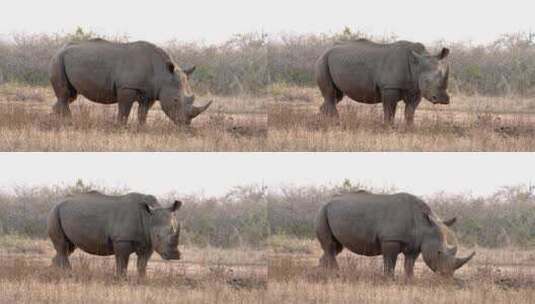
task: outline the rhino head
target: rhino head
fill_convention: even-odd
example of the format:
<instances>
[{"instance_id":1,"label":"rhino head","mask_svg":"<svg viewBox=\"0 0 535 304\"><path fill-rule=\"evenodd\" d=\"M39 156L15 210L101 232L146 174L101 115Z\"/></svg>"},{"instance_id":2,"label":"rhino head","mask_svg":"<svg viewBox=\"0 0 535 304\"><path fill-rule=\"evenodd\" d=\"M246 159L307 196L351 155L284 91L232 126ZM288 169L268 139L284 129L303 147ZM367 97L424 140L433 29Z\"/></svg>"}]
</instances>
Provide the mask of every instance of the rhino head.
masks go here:
<instances>
[{"instance_id":1,"label":"rhino head","mask_svg":"<svg viewBox=\"0 0 535 304\"><path fill-rule=\"evenodd\" d=\"M148 208L150 215L150 237L153 250L157 252L163 259L170 260L178 260L181 256L178 246L180 233L180 226L176 224L175 211L181 207L182 203L181 201L175 201L172 206L167 208L159 207L150 207Z\"/></svg>"},{"instance_id":2,"label":"rhino head","mask_svg":"<svg viewBox=\"0 0 535 304\"><path fill-rule=\"evenodd\" d=\"M453 232L447 227L455 224L455 219L442 222L439 220L429 217L433 227L432 231L425 236L421 247L422 255L425 263L431 270L444 276L451 277L456 270L460 268L473 258L475 254L475 252L466 257L457 257L457 240Z\"/></svg>"},{"instance_id":3,"label":"rhino head","mask_svg":"<svg viewBox=\"0 0 535 304\"><path fill-rule=\"evenodd\" d=\"M410 58L411 70L415 71L416 82L423 97L435 104L449 104L450 100L450 97L447 91L449 75L449 66L445 59L449 54L449 49L443 48L439 54L435 55L420 54L414 51L411 51Z\"/></svg>"},{"instance_id":4,"label":"rhino head","mask_svg":"<svg viewBox=\"0 0 535 304\"><path fill-rule=\"evenodd\" d=\"M188 69L175 68L174 64L168 61L166 73L169 73L163 82L158 98L160 102L163 111L176 125L189 125L193 119L203 112L207 110L212 103L212 100L202 106L198 107L194 105L195 97L189 85L188 77L195 71L195 66Z\"/></svg>"}]
</instances>

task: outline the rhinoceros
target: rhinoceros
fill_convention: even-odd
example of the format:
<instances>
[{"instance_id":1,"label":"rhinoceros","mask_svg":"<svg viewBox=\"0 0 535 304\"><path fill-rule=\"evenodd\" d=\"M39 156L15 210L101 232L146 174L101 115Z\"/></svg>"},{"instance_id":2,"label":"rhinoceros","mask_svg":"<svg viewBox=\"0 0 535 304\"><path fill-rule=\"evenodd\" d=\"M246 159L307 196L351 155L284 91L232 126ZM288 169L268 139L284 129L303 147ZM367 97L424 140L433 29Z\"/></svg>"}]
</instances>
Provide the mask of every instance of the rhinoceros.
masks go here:
<instances>
[{"instance_id":1,"label":"rhinoceros","mask_svg":"<svg viewBox=\"0 0 535 304\"><path fill-rule=\"evenodd\" d=\"M180 259L181 255L177 247L179 242L180 228L176 223L175 211L181 207L181 201L175 201L171 207L162 207L154 196L137 193L130 193L120 196L110 196L94 191L67 196L52 209L49 215L47 224L48 234L53 243L56 253L53 259L53 265L65 269L70 269L69 255L77 248L94 255L104 256L115 255L117 276L126 277L129 256L136 252L138 273L140 277L145 277L147 262L155 250L164 260L175 260Z\"/></svg>"},{"instance_id":2,"label":"rhinoceros","mask_svg":"<svg viewBox=\"0 0 535 304\"><path fill-rule=\"evenodd\" d=\"M452 276L454 271L466 264L476 253L463 258L456 257L457 251L457 241L454 234L448 227L455 222L456 218L445 221L440 220L425 202L413 195L405 193L390 194L375 194L363 191L338 194L321 208L315 226L317 237L324 252L320 260L320 266L330 269L339 269L335 257L345 248L356 254L367 256L375 256L382 255L384 263L384 272L387 277L394 277L397 256L402 252L405 257L405 273L408 278L412 277L415 262L421 252L425 263L432 271L445 276Z\"/></svg>"},{"instance_id":3,"label":"rhinoceros","mask_svg":"<svg viewBox=\"0 0 535 304\"><path fill-rule=\"evenodd\" d=\"M316 63L315 76L324 100L320 110L324 115L338 117L336 105L345 95L358 102L370 104L383 103L384 121L386 125L393 125L397 104L402 99L405 103L405 117L407 125L413 125L415 111L421 100L422 96L434 104L449 104L450 98L447 92L449 73L449 66L445 59L449 53L449 49L443 48L438 55L430 55L422 44L405 41L400 41L389 44L378 44L365 39L337 43L321 55Z\"/></svg>"},{"instance_id":4,"label":"rhinoceros","mask_svg":"<svg viewBox=\"0 0 535 304\"><path fill-rule=\"evenodd\" d=\"M127 43L119 43L111 42L101 39L94 39L86 41L69 43L59 50L57 54L51 59L50 74L50 81L57 97L57 101L53 108L54 112L63 117L70 117L69 104L73 102L79 93L94 102L105 104L118 104L118 121L122 124L126 124L134 102L138 101L138 121L142 126L146 121L148 112L155 102L159 99L162 110L175 124L190 124L191 120L203 112L211 105L211 101L199 107L193 105L195 97L191 92L188 82L188 77L195 70L195 66L183 70L175 64L168 54L158 47L150 43L142 41Z\"/></svg>"}]
</instances>

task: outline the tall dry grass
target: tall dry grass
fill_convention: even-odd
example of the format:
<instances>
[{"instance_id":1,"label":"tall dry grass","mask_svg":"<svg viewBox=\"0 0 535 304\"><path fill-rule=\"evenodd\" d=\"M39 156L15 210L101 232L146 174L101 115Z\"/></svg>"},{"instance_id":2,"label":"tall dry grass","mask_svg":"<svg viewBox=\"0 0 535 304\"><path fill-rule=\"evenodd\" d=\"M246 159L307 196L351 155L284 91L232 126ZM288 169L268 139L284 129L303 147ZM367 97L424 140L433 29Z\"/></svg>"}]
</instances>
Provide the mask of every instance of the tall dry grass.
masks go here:
<instances>
[{"instance_id":1,"label":"tall dry grass","mask_svg":"<svg viewBox=\"0 0 535 304\"><path fill-rule=\"evenodd\" d=\"M267 286L267 267L265 253L252 248L231 249L201 248L182 246L183 260L171 262L162 261L156 254L149 262L147 277L143 279L138 278L135 272L135 254L131 260L127 281L117 279L114 275L114 261L112 257L96 257L76 251L70 259L74 270L67 272L51 267L51 259L54 253L50 242L10 236L0 236L0 303L145 303L149 302L162 303L251 303L264 299ZM22 250L13 243L23 243L39 250L30 252Z\"/></svg>"},{"instance_id":2,"label":"tall dry grass","mask_svg":"<svg viewBox=\"0 0 535 304\"><path fill-rule=\"evenodd\" d=\"M318 243L296 238L287 237L277 240L277 246L272 247L269 257L268 269L269 287L267 293L267 303L285 302L290 303L466 303L531 303L535 292L535 259L532 251L511 247L493 250L476 248L477 254L473 260L456 273L454 279L445 279L431 272L419 258L416 264L414 279L409 281L405 277L403 271L403 255L398 258L395 281L386 280L382 274L383 266L381 257L367 257L355 255L345 250L337 257L341 270L334 272L328 272L318 267L318 260L321 255L321 249ZM296 243L301 245L301 251L289 250Z\"/></svg>"},{"instance_id":3,"label":"tall dry grass","mask_svg":"<svg viewBox=\"0 0 535 304\"><path fill-rule=\"evenodd\" d=\"M191 128L176 128L156 104L150 111L147 125L141 129L137 124L137 104L133 108L128 126L125 128L116 124L117 105L107 106L93 103L81 97L71 105L72 117L71 121L63 121L52 115L52 106L55 102L55 98L50 88L37 88L12 84L0 85L0 151L7 151L261 151L265 149L265 140L267 133L267 112L265 106L266 101L262 98L239 97L201 96L198 100L215 99L213 106L193 121Z\"/></svg>"},{"instance_id":4,"label":"tall dry grass","mask_svg":"<svg viewBox=\"0 0 535 304\"><path fill-rule=\"evenodd\" d=\"M406 128L403 117L404 105L399 102L394 129L383 126L383 111L381 105L360 104L346 98L337 106L341 117L337 120L326 118L319 114L319 107L323 101L317 89L308 89L289 87L284 88L278 87L276 96L268 108L268 118L269 132L266 146L271 151L422 151L535 151L535 111L535 99L515 96L505 97L490 97L454 95L449 106L433 106L424 100L416 112L416 120L414 128Z\"/></svg>"}]
</instances>

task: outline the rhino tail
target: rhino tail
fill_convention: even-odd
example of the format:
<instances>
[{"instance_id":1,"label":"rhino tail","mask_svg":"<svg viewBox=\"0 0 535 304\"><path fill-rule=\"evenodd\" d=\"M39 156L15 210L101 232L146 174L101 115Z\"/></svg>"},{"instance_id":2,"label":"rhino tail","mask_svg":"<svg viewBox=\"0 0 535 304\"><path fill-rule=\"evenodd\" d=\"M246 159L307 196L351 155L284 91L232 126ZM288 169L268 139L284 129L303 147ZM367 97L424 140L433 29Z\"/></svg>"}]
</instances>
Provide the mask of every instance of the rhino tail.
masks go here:
<instances>
[{"instance_id":1,"label":"rhino tail","mask_svg":"<svg viewBox=\"0 0 535 304\"><path fill-rule=\"evenodd\" d=\"M341 243L337 240L333 233L329 223L328 214L328 204L321 208L316 221L316 235L319 241L324 252L329 255L334 257L335 256L342 251L343 247Z\"/></svg>"},{"instance_id":2,"label":"rhino tail","mask_svg":"<svg viewBox=\"0 0 535 304\"><path fill-rule=\"evenodd\" d=\"M77 94L76 90L69 80L66 71L65 60L64 60L66 48L70 45L68 45L55 55L51 62L49 74L50 74L50 81L55 92L58 97L62 97L68 100L76 98Z\"/></svg>"},{"instance_id":3,"label":"rhino tail","mask_svg":"<svg viewBox=\"0 0 535 304\"><path fill-rule=\"evenodd\" d=\"M337 87L332 78L328 60L330 51L328 51L320 57L316 63L316 71L315 78L324 98L327 99L335 99L332 101L338 102L342 99L344 95L342 91Z\"/></svg>"},{"instance_id":4,"label":"rhino tail","mask_svg":"<svg viewBox=\"0 0 535 304\"><path fill-rule=\"evenodd\" d=\"M58 254L62 256L68 256L75 248L74 244L70 241L65 233L61 223L60 210L61 204L57 204L52 210L49 215L47 223L47 231L50 238Z\"/></svg>"}]
</instances>

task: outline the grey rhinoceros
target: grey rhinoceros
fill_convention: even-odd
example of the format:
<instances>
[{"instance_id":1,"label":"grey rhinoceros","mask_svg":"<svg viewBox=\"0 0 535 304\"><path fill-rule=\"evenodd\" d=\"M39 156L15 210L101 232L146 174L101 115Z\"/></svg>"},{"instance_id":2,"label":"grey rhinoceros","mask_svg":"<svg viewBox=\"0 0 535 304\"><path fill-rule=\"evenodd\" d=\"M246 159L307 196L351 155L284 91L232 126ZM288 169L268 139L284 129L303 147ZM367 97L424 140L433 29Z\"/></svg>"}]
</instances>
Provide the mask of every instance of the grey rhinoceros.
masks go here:
<instances>
[{"instance_id":1,"label":"grey rhinoceros","mask_svg":"<svg viewBox=\"0 0 535 304\"><path fill-rule=\"evenodd\" d=\"M358 102L372 104L383 103L385 125L391 125L394 120L397 103L402 99L405 103L405 118L408 125L413 125L415 111L421 100L422 96L435 104L449 104L450 98L447 92L449 73L449 65L444 59L448 56L449 50L444 47L438 55L430 55L422 44L405 41L400 41L389 44L378 44L365 39L338 43L321 55L316 63L315 78L325 100L320 109L323 114L338 117L336 105L345 95Z\"/></svg>"},{"instance_id":2,"label":"grey rhinoceros","mask_svg":"<svg viewBox=\"0 0 535 304\"><path fill-rule=\"evenodd\" d=\"M48 218L48 234L53 243L57 255L53 259L53 265L63 268L70 269L69 255L77 248L94 255L104 256L115 255L116 263L116 274L121 277L125 277L130 254L136 253L138 273L141 277L145 276L147 263L153 252L157 251L164 260L179 260L181 255L177 247L179 240L180 228L176 223L175 212L183 204L179 201L175 201L171 207L163 208L154 196L137 193L131 193L121 196L109 196L93 191L69 196L52 209Z\"/></svg>"},{"instance_id":3,"label":"grey rhinoceros","mask_svg":"<svg viewBox=\"0 0 535 304\"><path fill-rule=\"evenodd\" d=\"M95 39L86 41L68 43L51 59L50 80L58 101L54 106L54 112L61 116L66 117L70 116L69 104L80 94L92 101L103 104L111 104L118 103L118 121L125 125L127 121L133 104L136 100L139 104L138 113L138 122L143 125L146 121L148 112L155 102L159 99L162 110L175 124L189 124L191 120L210 107L211 101L200 107L193 106L194 98L188 83L188 76L194 71L195 67L183 70L177 67L169 55L160 48L150 43L142 41L130 43L119 43L111 42L101 39Z\"/></svg>"},{"instance_id":4,"label":"grey rhinoceros","mask_svg":"<svg viewBox=\"0 0 535 304\"><path fill-rule=\"evenodd\" d=\"M320 266L337 269L336 255L346 248L352 252L360 255L371 256L383 255L385 275L393 278L397 257L402 252L405 257L405 271L408 278L412 277L415 262L421 252L425 263L432 271L448 276L468 262L475 254L462 258L456 257L457 249L457 243L454 233L448 229L456 220L441 221L424 201L415 196L405 193L391 194L374 194L364 191L359 191L340 194L335 196L325 205L321 208L316 223L316 234L324 253L320 259Z\"/></svg>"}]
</instances>

